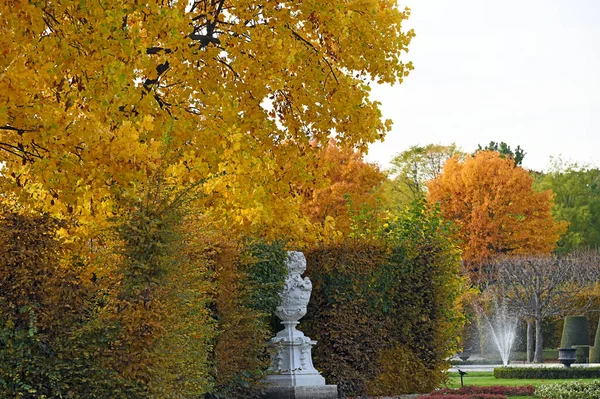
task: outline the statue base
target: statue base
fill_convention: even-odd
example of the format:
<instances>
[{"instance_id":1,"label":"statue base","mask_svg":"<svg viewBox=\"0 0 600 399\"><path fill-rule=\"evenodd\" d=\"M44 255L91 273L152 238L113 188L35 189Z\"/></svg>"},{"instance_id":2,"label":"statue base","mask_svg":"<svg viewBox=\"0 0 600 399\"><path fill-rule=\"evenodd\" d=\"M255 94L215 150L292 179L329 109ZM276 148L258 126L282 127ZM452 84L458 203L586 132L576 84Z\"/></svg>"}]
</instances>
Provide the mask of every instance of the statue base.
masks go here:
<instances>
[{"instance_id":1,"label":"statue base","mask_svg":"<svg viewBox=\"0 0 600 399\"><path fill-rule=\"evenodd\" d=\"M308 386L324 386L326 385L324 377L318 372L312 373L308 373L300 371L291 371L267 376L267 381L274 386L283 387Z\"/></svg>"},{"instance_id":2,"label":"statue base","mask_svg":"<svg viewBox=\"0 0 600 399\"><path fill-rule=\"evenodd\" d=\"M267 382L272 385L283 387L306 386L326 386L325 380L314 367L311 353L312 347L316 342L307 337L300 331L294 327L299 323L296 321L283 321L285 328L269 341L269 345L271 348L271 358L272 364L270 369L270 373L267 377Z\"/></svg>"},{"instance_id":3,"label":"statue base","mask_svg":"<svg viewBox=\"0 0 600 399\"><path fill-rule=\"evenodd\" d=\"M263 399L338 399L337 385L320 385L318 386L275 386L267 388L265 392L262 396Z\"/></svg>"}]
</instances>

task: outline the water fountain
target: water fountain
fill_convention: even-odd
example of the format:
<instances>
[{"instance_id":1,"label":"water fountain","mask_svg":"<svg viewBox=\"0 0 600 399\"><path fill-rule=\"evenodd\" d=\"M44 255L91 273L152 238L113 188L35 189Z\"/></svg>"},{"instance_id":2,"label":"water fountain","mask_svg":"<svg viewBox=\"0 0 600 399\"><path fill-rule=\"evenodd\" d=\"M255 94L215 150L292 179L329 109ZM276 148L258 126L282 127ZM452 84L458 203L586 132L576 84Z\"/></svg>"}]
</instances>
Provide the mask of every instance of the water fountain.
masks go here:
<instances>
[{"instance_id":1,"label":"water fountain","mask_svg":"<svg viewBox=\"0 0 600 399\"><path fill-rule=\"evenodd\" d=\"M500 354L502 362L505 367L508 365L511 348L515 340L518 321L517 317L510 315L505 302L494 301L493 315L489 317L480 308L479 314L485 322L487 328L491 333L494 343Z\"/></svg>"}]
</instances>

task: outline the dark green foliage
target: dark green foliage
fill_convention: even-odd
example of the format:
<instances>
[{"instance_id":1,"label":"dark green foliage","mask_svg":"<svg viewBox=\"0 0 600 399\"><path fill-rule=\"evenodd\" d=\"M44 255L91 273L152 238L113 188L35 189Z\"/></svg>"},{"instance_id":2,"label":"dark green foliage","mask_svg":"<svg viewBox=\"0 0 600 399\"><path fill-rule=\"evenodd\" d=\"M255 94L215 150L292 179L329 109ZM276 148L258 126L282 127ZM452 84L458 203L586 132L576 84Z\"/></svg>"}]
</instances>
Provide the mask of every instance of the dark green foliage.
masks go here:
<instances>
[{"instance_id":1,"label":"dark green foliage","mask_svg":"<svg viewBox=\"0 0 600 399\"><path fill-rule=\"evenodd\" d=\"M598 323L598 326L596 330L594 344L590 351L590 363L600 363L600 323Z\"/></svg>"},{"instance_id":2,"label":"dark green foliage","mask_svg":"<svg viewBox=\"0 0 600 399\"><path fill-rule=\"evenodd\" d=\"M492 141L485 147L481 147L481 145L478 145L478 149L474 152L476 153L480 151L494 151L499 152L502 158L509 157L514 160L515 166L521 166L523 159L526 154L522 148L518 145L513 152L509 145L503 142L499 143Z\"/></svg>"},{"instance_id":3,"label":"dark green foliage","mask_svg":"<svg viewBox=\"0 0 600 399\"><path fill-rule=\"evenodd\" d=\"M215 263L219 269L215 272L218 288L215 297L216 311L214 317L218 320L220 333L216 339L214 353L214 389L206 397L212 399L244 399L257 398L263 387L262 381L265 377L270 362L266 346L267 340L273 336L273 329L281 329L275 322L273 312L279 303L279 294L282 290L288 271L286 264L287 256L284 242L280 241L268 242L261 240L247 243L241 250L241 254L235 249L226 247L220 250Z\"/></svg>"},{"instance_id":4,"label":"dark green foliage","mask_svg":"<svg viewBox=\"0 0 600 399\"><path fill-rule=\"evenodd\" d=\"M595 168L591 169L582 168L574 165L560 167L548 173L536 175L534 186L537 191L551 190L556 194L552 212L555 219L570 222L567 231L559 240L556 252L561 253L570 253L577 249L588 248L596 248L600 246L600 169Z\"/></svg>"},{"instance_id":5,"label":"dark green foliage","mask_svg":"<svg viewBox=\"0 0 600 399\"><path fill-rule=\"evenodd\" d=\"M564 322L561 343L561 348L569 348L576 345L590 345L590 340L588 322L586 316L567 316Z\"/></svg>"},{"instance_id":6,"label":"dark green foliage","mask_svg":"<svg viewBox=\"0 0 600 399\"><path fill-rule=\"evenodd\" d=\"M319 342L313 353L314 365L323 373L327 381L337 384L344 394L365 394L367 390L367 383L377 377L377 360L381 348L390 344L385 342L388 334L388 326L385 320L391 309L381 303L384 299L378 291L377 269L385 260L385 249L364 243L347 242L337 247L317 249L306 253L308 266L307 273L313 284L313 290L307 316L303 319L301 327L306 334Z\"/></svg>"},{"instance_id":7,"label":"dark green foliage","mask_svg":"<svg viewBox=\"0 0 600 399\"><path fill-rule=\"evenodd\" d=\"M576 359L575 363L583 364L584 363L589 363L590 353L590 346L576 345L574 345L573 348L576 348Z\"/></svg>"},{"instance_id":8,"label":"dark green foliage","mask_svg":"<svg viewBox=\"0 0 600 399\"><path fill-rule=\"evenodd\" d=\"M430 391L442 381L447 364L445 360L455 348L457 331L461 321L454 311L454 302L459 291L460 281L458 277L459 256L445 224L437 212L426 208L423 203L417 202L396 220L382 225L381 241L358 235L356 239L334 246L315 249L307 253L308 273L313 283L313 292L308 315L301 327L310 337L319 341L315 351L315 363L329 381L338 384L345 395L369 394L380 395Z\"/></svg>"},{"instance_id":9,"label":"dark green foliage","mask_svg":"<svg viewBox=\"0 0 600 399\"><path fill-rule=\"evenodd\" d=\"M563 367L557 368L533 368L525 367L521 368L513 367L504 367L500 368L494 368L494 374L495 378L534 379L562 379L593 378L600 378L600 367L568 368Z\"/></svg>"},{"instance_id":10,"label":"dark green foliage","mask_svg":"<svg viewBox=\"0 0 600 399\"><path fill-rule=\"evenodd\" d=\"M249 245L248 251L251 257L245 267L241 267L247 272L248 296L246 300L246 305L253 309L257 310L268 316L272 315L280 300L279 293L282 291L284 282L288 272L286 264L287 256L284 241L276 241L269 243L263 241L259 241Z\"/></svg>"}]
</instances>

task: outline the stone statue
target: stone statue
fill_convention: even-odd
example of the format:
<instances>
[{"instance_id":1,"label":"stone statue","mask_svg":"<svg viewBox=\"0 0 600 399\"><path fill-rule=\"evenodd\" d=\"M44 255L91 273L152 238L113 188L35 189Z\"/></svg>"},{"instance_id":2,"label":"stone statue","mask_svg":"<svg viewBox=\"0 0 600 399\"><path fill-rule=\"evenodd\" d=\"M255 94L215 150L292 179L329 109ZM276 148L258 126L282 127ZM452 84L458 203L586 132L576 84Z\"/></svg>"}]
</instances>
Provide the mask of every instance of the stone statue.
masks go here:
<instances>
[{"instance_id":1,"label":"stone statue","mask_svg":"<svg viewBox=\"0 0 600 399\"><path fill-rule=\"evenodd\" d=\"M289 251L287 262L289 273L286 279L284 288L280 295L280 304L276 309L275 313L281 320L285 328L268 342L272 349L270 376L266 379L271 383L278 386L290 387L301 386L325 386L325 380L313 366L311 351L316 342L307 337L300 331L295 328L299 321L307 312L307 308L312 289L312 284L308 278L302 278L301 274L306 270L306 260L302 252Z\"/></svg>"},{"instance_id":2,"label":"stone statue","mask_svg":"<svg viewBox=\"0 0 600 399\"><path fill-rule=\"evenodd\" d=\"M306 260L302 252L289 251L287 264L289 273L286 279L283 291L280 294L281 301L280 305L276 308L275 313L282 321L297 321L307 313L307 306L310 299L312 288L312 284L308 277L302 278L301 275L306 269Z\"/></svg>"}]
</instances>

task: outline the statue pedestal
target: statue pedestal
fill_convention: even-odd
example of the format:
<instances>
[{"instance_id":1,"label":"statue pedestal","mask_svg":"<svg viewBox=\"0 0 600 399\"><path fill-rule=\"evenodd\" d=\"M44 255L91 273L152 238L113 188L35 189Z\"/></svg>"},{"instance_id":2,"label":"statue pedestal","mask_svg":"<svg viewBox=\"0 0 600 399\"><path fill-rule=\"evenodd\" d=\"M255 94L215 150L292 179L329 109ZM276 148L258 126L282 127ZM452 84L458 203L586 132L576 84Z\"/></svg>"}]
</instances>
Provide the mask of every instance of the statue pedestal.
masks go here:
<instances>
[{"instance_id":1,"label":"statue pedestal","mask_svg":"<svg viewBox=\"0 0 600 399\"><path fill-rule=\"evenodd\" d=\"M314 386L325 385L325 380L314 367L312 361L312 347L316 342L307 337L300 331L294 327L299 323L296 321L282 321L285 328L269 341L269 345L272 349L272 359L271 374L267 376L267 381L273 385L280 386Z\"/></svg>"},{"instance_id":2,"label":"statue pedestal","mask_svg":"<svg viewBox=\"0 0 600 399\"><path fill-rule=\"evenodd\" d=\"M291 387L293 386L281 387L270 387L262 397L265 399L336 399L338 398L336 385L322 385L320 386L299 386Z\"/></svg>"}]
</instances>

